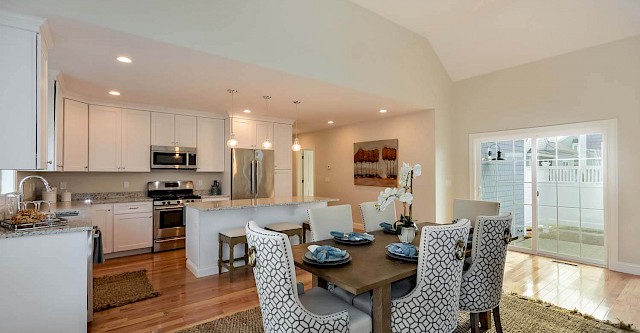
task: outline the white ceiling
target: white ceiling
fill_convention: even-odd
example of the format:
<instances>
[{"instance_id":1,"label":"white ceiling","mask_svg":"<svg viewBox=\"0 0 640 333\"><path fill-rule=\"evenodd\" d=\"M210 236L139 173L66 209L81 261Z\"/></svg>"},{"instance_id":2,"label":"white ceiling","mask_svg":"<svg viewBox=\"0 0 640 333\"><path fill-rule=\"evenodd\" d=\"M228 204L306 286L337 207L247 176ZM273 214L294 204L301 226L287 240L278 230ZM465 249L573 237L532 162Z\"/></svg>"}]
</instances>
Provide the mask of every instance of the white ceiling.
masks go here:
<instances>
[{"instance_id":1,"label":"white ceiling","mask_svg":"<svg viewBox=\"0 0 640 333\"><path fill-rule=\"evenodd\" d=\"M453 81L459 80L543 59L640 34L640 1L636 0L447 0L443 1L409 0L350 0L376 13L427 38L432 45Z\"/></svg>"},{"instance_id":2,"label":"white ceiling","mask_svg":"<svg viewBox=\"0 0 640 333\"><path fill-rule=\"evenodd\" d=\"M386 98L357 91L209 54L66 19L53 18L48 20L53 36L55 47L49 51L49 67L62 71L66 89L94 100L158 106L162 107L223 113L229 111L231 103L227 89L233 88L239 91L235 99L235 112L247 109L252 110L252 115L295 119L293 99L302 101L299 110L299 128L301 132L311 131L358 122L371 117L385 117L419 110L414 107ZM133 59L132 64L122 64L114 59L123 54ZM271 95L268 114L266 113L263 95ZM109 90L118 90L122 95L116 97L108 95ZM382 108L389 109L388 113L383 115L377 111ZM326 124L333 119L334 125Z\"/></svg>"}]
</instances>

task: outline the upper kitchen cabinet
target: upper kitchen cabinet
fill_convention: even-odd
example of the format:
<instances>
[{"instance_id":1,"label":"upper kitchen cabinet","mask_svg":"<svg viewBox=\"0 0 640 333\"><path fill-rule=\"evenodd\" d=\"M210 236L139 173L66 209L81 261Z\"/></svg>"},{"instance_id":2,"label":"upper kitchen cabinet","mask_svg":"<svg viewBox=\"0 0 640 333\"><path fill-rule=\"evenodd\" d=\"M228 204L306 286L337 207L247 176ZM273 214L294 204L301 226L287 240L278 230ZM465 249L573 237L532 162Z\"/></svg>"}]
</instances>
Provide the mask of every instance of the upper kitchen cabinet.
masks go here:
<instances>
[{"instance_id":1,"label":"upper kitchen cabinet","mask_svg":"<svg viewBox=\"0 0 640 333\"><path fill-rule=\"evenodd\" d=\"M224 172L225 160L225 133L224 129L225 125L225 121L221 119L216 119L197 117L197 140L198 172Z\"/></svg>"},{"instance_id":2,"label":"upper kitchen cabinet","mask_svg":"<svg viewBox=\"0 0 640 333\"><path fill-rule=\"evenodd\" d=\"M291 148L292 144L292 126L289 124L274 123L273 145L275 152L274 151L275 169L278 170L288 170L292 169L292 152Z\"/></svg>"},{"instance_id":3,"label":"upper kitchen cabinet","mask_svg":"<svg viewBox=\"0 0 640 333\"><path fill-rule=\"evenodd\" d=\"M89 108L88 104L69 99L64 99L64 112L63 151L63 157L61 165L63 171L70 172L84 172L89 171Z\"/></svg>"},{"instance_id":4,"label":"upper kitchen cabinet","mask_svg":"<svg viewBox=\"0 0 640 333\"><path fill-rule=\"evenodd\" d=\"M0 124L0 153L4 158L0 160L0 169L19 169L30 170L47 168L47 128L46 124L47 108L47 44L44 37L48 36L46 26L43 20L32 18L13 16L0 12L0 39L3 48L0 54L0 108L0 116L4 120Z\"/></svg>"},{"instance_id":5,"label":"upper kitchen cabinet","mask_svg":"<svg viewBox=\"0 0 640 333\"><path fill-rule=\"evenodd\" d=\"M196 131L197 125L197 121L196 117L163 113L152 112L151 117L151 145L166 146L196 147L196 143L197 135Z\"/></svg>"},{"instance_id":6,"label":"upper kitchen cabinet","mask_svg":"<svg viewBox=\"0 0 640 333\"><path fill-rule=\"evenodd\" d=\"M122 150L121 154L122 162L122 171L129 172L150 172L150 157L151 119L150 112L137 110L122 109L121 113L122 129Z\"/></svg>"},{"instance_id":7,"label":"upper kitchen cabinet","mask_svg":"<svg viewBox=\"0 0 640 333\"><path fill-rule=\"evenodd\" d=\"M268 137L273 144L273 136L274 130L273 123L240 118L233 118L233 131L238 142L237 148L262 149L262 142ZM272 147L268 149L274 149L273 145Z\"/></svg>"}]
</instances>

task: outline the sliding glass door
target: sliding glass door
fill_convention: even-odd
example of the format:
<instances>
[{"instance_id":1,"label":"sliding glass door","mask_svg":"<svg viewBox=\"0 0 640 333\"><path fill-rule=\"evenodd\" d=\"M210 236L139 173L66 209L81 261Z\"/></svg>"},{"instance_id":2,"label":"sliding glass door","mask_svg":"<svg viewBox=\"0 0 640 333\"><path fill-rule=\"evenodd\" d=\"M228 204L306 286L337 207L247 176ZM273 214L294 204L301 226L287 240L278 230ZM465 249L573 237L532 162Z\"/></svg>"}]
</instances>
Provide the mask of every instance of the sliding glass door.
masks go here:
<instances>
[{"instance_id":1,"label":"sliding glass door","mask_svg":"<svg viewBox=\"0 0 640 333\"><path fill-rule=\"evenodd\" d=\"M501 202L500 214L505 214L509 212L513 215L513 234L519 238L511 244L511 248L530 253L538 253L563 259L602 265L606 265L605 228L605 145L605 134L596 132L570 130L564 131L522 131L516 134L504 135L497 133L471 139L475 187L473 193L476 199Z\"/></svg>"}]
</instances>

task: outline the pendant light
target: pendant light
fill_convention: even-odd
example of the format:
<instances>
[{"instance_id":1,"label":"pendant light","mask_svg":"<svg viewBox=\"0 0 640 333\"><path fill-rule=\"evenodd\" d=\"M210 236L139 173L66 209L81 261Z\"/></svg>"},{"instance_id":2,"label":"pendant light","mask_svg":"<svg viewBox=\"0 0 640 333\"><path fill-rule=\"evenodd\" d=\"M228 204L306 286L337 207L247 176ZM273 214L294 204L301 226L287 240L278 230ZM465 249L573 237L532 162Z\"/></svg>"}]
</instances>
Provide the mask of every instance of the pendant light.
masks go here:
<instances>
[{"instance_id":1,"label":"pendant light","mask_svg":"<svg viewBox=\"0 0 640 333\"><path fill-rule=\"evenodd\" d=\"M301 146L298 137L298 105L302 102L298 101L293 101L293 102L296 106L295 117L296 115L295 128L295 138L292 146L292 150L296 152L301 150Z\"/></svg>"},{"instance_id":2,"label":"pendant light","mask_svg":"<svg viewBox=\"0 0 640 333\"><path fill-rule=\"evenodd\" d=\"M227 142L227 146L230 148L235 148L233 147L237 146L238 142L233 131L233 121L234 109L233 111L234 105L234 94L238 91L234 89L228 89L227 92L231 94L231 111L230 130L230 134L229 138Z\"/></svg>"},{"instance_id":3,"label":"pendant light","mask_svg":"<svg viewBox=\"0 0 640 333\"><path fill-rule=\"evenodd\" d=\"M269 149L272 147L272 143L269 138L269 131L267 131L266 136L263 142L262 143L262 147L265 149ZM271 96L262 96L265 100L266 114L268 114L268 100L271 99Z\"/></svg>"}]
</instances>

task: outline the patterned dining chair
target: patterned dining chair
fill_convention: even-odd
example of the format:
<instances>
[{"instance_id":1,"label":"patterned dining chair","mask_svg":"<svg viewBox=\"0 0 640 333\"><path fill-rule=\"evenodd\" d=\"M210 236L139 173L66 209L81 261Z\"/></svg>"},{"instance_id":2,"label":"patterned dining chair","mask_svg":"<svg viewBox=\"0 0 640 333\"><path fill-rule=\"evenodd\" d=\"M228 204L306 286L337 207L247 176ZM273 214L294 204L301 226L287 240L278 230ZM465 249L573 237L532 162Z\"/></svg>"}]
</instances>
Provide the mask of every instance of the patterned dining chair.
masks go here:
<instances>
[{"instance_id":1,"label":"patterned dining chair","mask_svg":"<svg viewBox=\"0 0 640 333\"><path fill-rule=\"evenodd\" d=\"M470 312L471 333L479 332L479 313L492 311L497 333L502 333L499 309L499 305L503 291L502 289L505 263L508 245L511 240L511 232L512 216L509 214L505 216L479 216L477 220L471 257L472 261L470 267L463 273L460 294L460 311Z\"/></svg>"},{"instance_id":2,"label":"patterned dining chair","mask_svg":"<svg viewBox=\"0 0 640 333\"><path fill-rule=\"evenodd\" d=\"M417 285L411 292L404 296L392 299L391 310L391 331L404 333L417 332L444 333L450 333L457 329L460 288L465 247L465 241L470 229L470 222L465 218L452 225L423 227L420 245L417 274ZM367 302L367 310L371 311L371 296L359 295L354 301L355 306L362 310L363 301Z\"/></svg>"},{"instance_id":3,"label":"patterned dining chair","mask_svg":"<svg viewBox=\"0 0 640 333\"><path fill-rule=\"evenodd\" d=\"M366 232L370 232L380 230L383 228L379 226L380 223L385 222L393 225L398 218L396 212L395 205L392 204L382 211L378 211L375 206L378 202L365 202L360 204L360 208L362 217L363 225Z\"/></svg>"},{"instance_id":4,"label":"patterned dining chair","mask_svg":"<svg viewBox=\"0 0 640 333\"><path fill-rule=\"evenodd\" d=\"M269 333L294 332L305 332L318 333L322 332L353 333L370 333L372 329L371 317L339 299L327 291L321 288L313 288L300 296L297 290L295 270L291 247L286 235L262 229L255 222L251 221L246 225L246 231L249 248L249 263L253 269L263 320L264 332Z\"/></svg>"}]
</instances>

